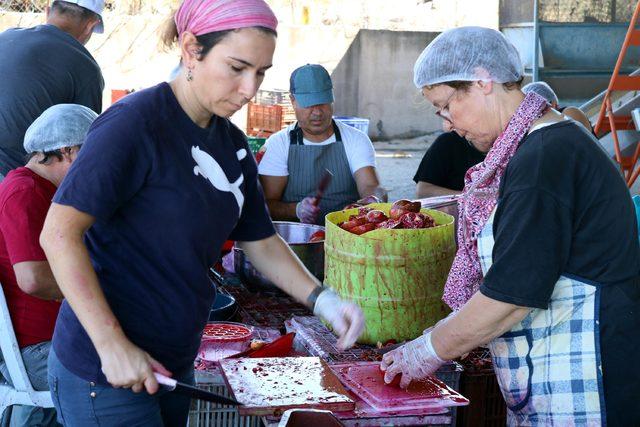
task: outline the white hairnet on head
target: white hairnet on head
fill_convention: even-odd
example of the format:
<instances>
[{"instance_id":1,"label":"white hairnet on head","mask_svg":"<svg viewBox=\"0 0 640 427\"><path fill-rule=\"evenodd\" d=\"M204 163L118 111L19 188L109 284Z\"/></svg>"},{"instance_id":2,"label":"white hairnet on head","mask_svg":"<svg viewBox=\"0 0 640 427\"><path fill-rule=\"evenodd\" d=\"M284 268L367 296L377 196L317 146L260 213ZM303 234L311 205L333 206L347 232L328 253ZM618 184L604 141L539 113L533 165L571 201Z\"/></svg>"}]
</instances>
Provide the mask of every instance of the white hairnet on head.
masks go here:
<instances>
[{"instance_id":1,"label":"white hairnet on head","mask_svg":"<svg viewBox=\"0 0 640 427\"><path fill-rule=\"evenodd\" d=\"M26 132L24 140L24 148L27 153L40 152L48 152L62 148L75 146L83 144L87 132L90 126L97 116L94 111L84 106L75 104L59 104L51 107L44 111L29 127Z\"/></svg>"},{"instance_id":2,"label":"white hairnet on head","mask_svg":"<svg viewBox=\"0 0 640 427\"><path fill-rule=\"evenodd\" d=\"M558 105L559 101L557 96L553 90L547 83L542 81L532 82L526 85L521 89L523 93L533 92L541 96L550 104L554 104Z\"/></svg>"},{"instance_id":3,"label":"white hairnet on head","mask_svg":"<svg viewBox=\"0 0 640 427\"><path fill-rule=\"evenodd\" d=\"M500 83L517 82L523 75L524 70L517 50L500 32L492 29L480 27L461 27L445 31L439 35L426 47L417 60L414 67L414 84L420 89L426 86L455 81L473 81L482 80Z\"/></svg>"}]
</instances>

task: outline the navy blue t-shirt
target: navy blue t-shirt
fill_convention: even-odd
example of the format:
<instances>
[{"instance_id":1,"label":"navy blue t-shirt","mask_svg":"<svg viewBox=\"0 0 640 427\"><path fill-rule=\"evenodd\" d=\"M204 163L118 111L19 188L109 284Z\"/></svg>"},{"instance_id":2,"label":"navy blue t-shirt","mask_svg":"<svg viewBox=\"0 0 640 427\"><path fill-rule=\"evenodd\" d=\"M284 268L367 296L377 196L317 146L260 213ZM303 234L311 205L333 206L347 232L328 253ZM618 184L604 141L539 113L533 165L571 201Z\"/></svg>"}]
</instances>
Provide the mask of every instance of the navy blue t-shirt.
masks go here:
<instances>
[{"instance_id":1,"label":"navy blue t-shirt","mask_svg":"<svg viewBox=\"0 0 640 427\"><path fill-rule=\"evenodd\" d=\"M215 289L208 277L208 268L215 263L225 240L256 241L275 234L257 178L257 168L243 133L226 119L214 116L208 129L203 129L193 123L179 105L169 85L164 83L131 95L116 103L95 121L77 158L56 194L54 203L71 206L96 218L96 222L87 233L85 240L105 297L128 338L173 372L181 372L190 367L196 355L201 334L215 295ZM53 347L62 364L73 373L89 381L105 382L97 352L69 305L65 301L60 311L53 339Z\"/></svg>"}]
</instances>

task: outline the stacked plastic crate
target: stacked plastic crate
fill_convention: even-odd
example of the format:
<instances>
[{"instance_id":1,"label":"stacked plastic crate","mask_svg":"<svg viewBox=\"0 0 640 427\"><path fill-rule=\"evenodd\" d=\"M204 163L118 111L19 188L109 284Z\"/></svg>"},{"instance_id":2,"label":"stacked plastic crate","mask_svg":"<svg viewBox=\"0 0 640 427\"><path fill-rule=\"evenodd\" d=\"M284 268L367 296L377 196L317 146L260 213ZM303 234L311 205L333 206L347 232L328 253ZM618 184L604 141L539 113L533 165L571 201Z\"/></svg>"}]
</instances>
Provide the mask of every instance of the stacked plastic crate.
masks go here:
<instances>
[{"instance_id":1,"label":"stacked plastic crate","mask_svg":"<svg viewBox=\"0 0 640 427\"><path fill-rule=\"evenodd\" d=\"M281 90L260 90L253 101L248 104L247 123L247 135L252 137L265 138L287 126L296 120L294 111L287 91Z\"/></svg>"}]
</instances>

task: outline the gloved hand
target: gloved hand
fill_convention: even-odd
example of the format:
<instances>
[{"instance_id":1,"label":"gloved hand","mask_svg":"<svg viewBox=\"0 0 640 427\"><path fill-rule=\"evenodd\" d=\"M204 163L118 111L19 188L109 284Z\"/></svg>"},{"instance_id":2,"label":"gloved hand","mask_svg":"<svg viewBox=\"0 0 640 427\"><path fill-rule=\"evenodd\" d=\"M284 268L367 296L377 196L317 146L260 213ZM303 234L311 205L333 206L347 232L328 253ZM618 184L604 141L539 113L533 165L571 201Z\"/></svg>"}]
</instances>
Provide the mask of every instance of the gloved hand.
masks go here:
<instances>
[{"instance_id":1,"label":"gloved hand","mask_svg":"<svg viewBox=\"0 0 640 427\"><path fill-rule=\"evenodd\" d=\"M382 202L387 202L388 200L388 193L386 189L380 186L379 186L373 191L372 195L379 199Z\"/></svg>"},{"instance_id":2,"label":"gloved hand","mask_svg":"<svg viewBox=\"0 0 640 427\"><path fill-rule=\"evenodd\" d=\"M372 194L372 195L367 196L358 200L354 203L361 206L365 206L372 203L379 203L382 201L377 196Z\"/></svg>"},{"instance_id":3,"label":"gloved hand","mask_svg":"<svg viewBox=\"0 0 640 427\"><path fill-rule=\"evenodd\" d=\"M306 197L296 205L296 215L300 222L305 223L315 223L317 217L320 212L319 207L315 205L315 197Z\"/></svg>"},{"instance_id":4,"label":"gloved hand","mask_svg":"<svg viewBox=\"0 0 640 427\"><path fill-rule=\"evenodd\" d=\"M330 324L339 338L337 344L340 349L346 349L351 347L363 332L365 324L364 316L360 307L352 302L346 301L339 297L335 292L330 289L326 289L318 295L313 309L313 313Z\"/></svg>"},{"instance_id":5,"label":"gloved hand","mask_svg":"<svg viewBox=\"0 0 640 427\"><path fill-rule=\"evenodd\" d=\"M384 354L380 369L385 372L384 381L388 384L392 382L396 375L401 374L400 388L406 388L412 380L418 380L423 379L432 374L446 361L441 359L436 353L431 342L431 330L425 334L396 349Z\"/></svg>"}]
</instances>

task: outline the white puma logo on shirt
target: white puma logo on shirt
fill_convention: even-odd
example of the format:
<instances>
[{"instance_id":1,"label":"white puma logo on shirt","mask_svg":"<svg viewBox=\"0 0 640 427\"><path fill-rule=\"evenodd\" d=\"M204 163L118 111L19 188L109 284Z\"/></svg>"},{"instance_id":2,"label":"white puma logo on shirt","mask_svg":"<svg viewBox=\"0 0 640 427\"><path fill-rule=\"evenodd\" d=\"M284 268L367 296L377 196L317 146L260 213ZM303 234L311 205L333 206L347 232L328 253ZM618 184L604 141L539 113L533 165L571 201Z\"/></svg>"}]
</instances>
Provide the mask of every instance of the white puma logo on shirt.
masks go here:
<instances>
[{"instance_id":1,"label":"white puma logo on shirt","mask_svg":"<svg viewBox=\"0 0 640 427\"><path fill-rule=\"evenodd\" d=\"M241 213L244 201L244 196L240 189L240 185L245 181L242 172L236 182L230 183L223 170L216 160L207 153L203 151L197 146L192 146L191 153L193 158L197 164L193 171L196 176L200 175L209 180L216 189L223 192L231 192L235 197ZM241 149L236 153L238 160L242 160L247 154L245 149Z\"/></svg>"}]
</instances>

